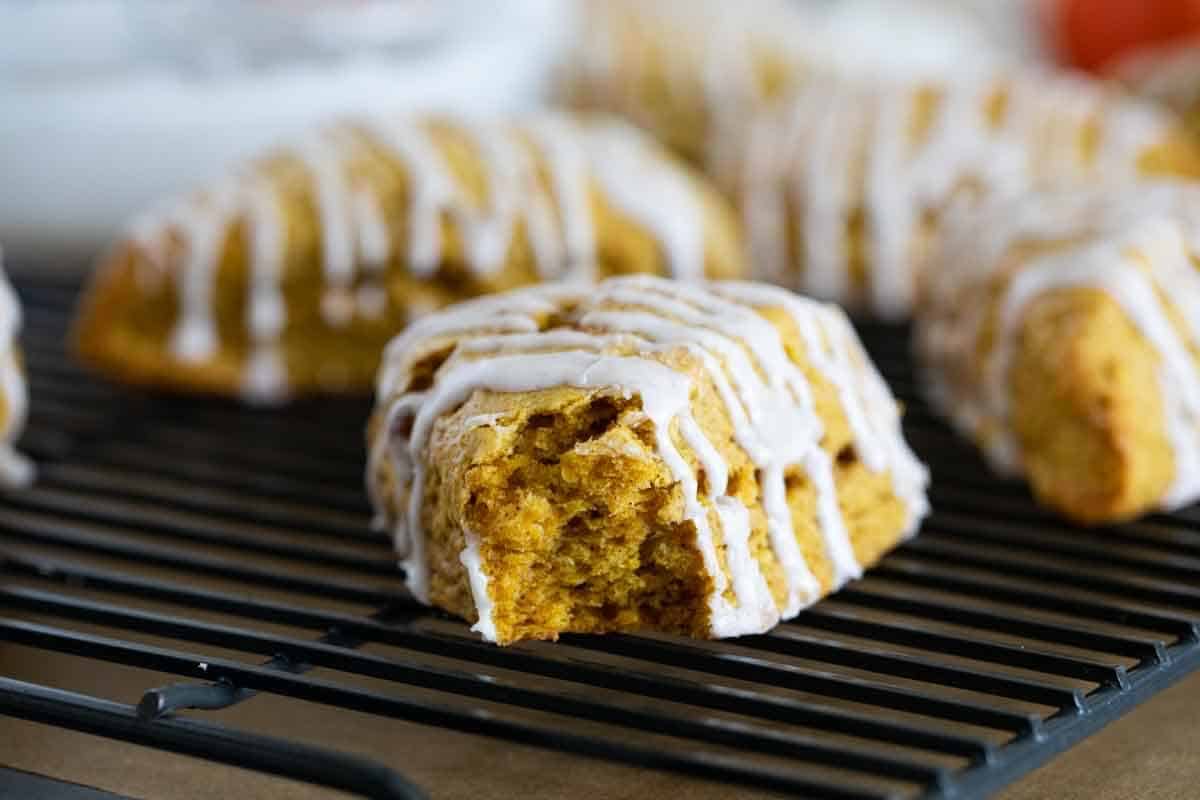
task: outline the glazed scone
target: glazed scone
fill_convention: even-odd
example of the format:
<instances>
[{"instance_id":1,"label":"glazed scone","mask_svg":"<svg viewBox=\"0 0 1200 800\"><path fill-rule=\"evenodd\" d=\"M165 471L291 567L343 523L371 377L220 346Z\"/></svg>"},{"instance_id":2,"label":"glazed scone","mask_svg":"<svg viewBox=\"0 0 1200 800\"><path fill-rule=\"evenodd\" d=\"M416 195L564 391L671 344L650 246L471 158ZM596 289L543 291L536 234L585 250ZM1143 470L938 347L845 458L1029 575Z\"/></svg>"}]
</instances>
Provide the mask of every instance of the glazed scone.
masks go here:
<instances>
[{"instance_id":1,"label":"glazed scone","mask_svg":"<svg viewBox=\"0 0 1200 800\"><path fill-rule=\"evenodd\" d=\"M593 288L549 284L461 304L417 322L388 346L377 389L377 406L370 428L368 483L380 523L393 531L409 589L417 599L465 618L488 640L555 639L560 633L653 630L705 638L762 632L838 588L915 530L925 511L927 473L901 438L899 409L841 311L770 286L736 281L689 285L644 275L609 279Z\"/></svg>"},{"instance_id":2,"label":"glazed scone","mask_svg":"<svg viewBox=\"0 0 1200 800\"><path fill-rule=\"evenodd\" d=\"M781 0L743 0L734 11L718 0L589 0L581 5L582 21L576 56L569 64L562 89L568 104L616 114L630 119L695 164L705 164L718 129L739 124L747 110L775 100L793 90L813 68L803 43L807 41L805 19L795 5Z\"/></svg>"},{"instance_id":3,"label":"glazed scone","mask_svg":"<svg viewBox=\"0 0 1200 800\"><path fill-rule=\"evenodd\" d=\"M410 319L453 301L536 282L647 272L687 278L739 277L745 269L736 219L725 202L707 183L634 128L610 118L548 114L518 122L396 118L359 120L318 131L297 145L266 156L226 179L135 221L128 235L102 263L82 304L73 339L81 356L96 369L128 382L276 400L291 394L369 390L383 346Z\"/></svg>"},{"instance_id":4,"label":"glazed scone","mask_svg":"<svg viewBox=\"0 0 1200 800\"><path fill-rule=\"evenodd\" d=\"M1050 186L1133 180L1156 175L1200 176L1200 152L1171 115L1126 97L1104 85L1072 77L1032 75L983 79L952 84L825 81L811 83L781 107L759 114L710 168L720 184L735 196L742 213L757 278L837 302L860 313L894 320L909 316L945 210L952 203Z\"/></svg>"},{"instance_id":5,"label":"glazed scone","mask_svg":"<svg viewBox=\"0 0 1200 800\"><path fill-rule=\"evenodd\" d=\"M1036 195L992 202L953 219L928 297L918 310L915 341L932 399L963 433L976 440L998 471L1027 476L1038 499L1076 521L1094 523L1125 519L1153 509L1170 509L1200 497L1200 276L1195 265L1200 257L1200 189L1180 183Z\"/></svg>"},{"instance_id":6,"label":"glazed scone","mask_svg":"<svg viewBox=\"0 0 1200 800\"><path fill-rule=\"evenodd\" d=\"M0 249L0 488L10 489L24 487L32 482L35 472L32 462L16 450L14 444L24 428L28 403L28 390L17 337L21 326L21 309L16 296L6 276L3 266L3 251Z\"/></svg>"}]
</instances>

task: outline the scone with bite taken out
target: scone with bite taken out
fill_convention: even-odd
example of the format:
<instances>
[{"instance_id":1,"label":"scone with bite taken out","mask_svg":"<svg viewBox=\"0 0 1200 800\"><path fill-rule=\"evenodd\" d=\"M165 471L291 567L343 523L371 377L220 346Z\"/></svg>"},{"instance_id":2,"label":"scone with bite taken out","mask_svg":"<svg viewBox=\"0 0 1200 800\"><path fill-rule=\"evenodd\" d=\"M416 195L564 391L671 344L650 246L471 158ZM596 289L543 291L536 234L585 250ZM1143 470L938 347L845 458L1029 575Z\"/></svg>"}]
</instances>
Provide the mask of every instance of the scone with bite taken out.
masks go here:
<instances>
[{"instance_id":1,"label":"scone with bite taken out","mask_svg":"<svg viewBox=\"0 0 1200 800\"><path fill-rule=\"evenodd\" d=\"M459 304L417 322L389 345L380 374L370 437L368 483L380 523L393 530L408 587L417 599L467 619L488 640L506 644L524 639L554 639L567 632L656 631L699 637L726 637L765 631L858 575L915 530L925 511L927 473L901 438L899 409L841 311L773 287L741 282L682 283L645 276L611 278L593 287L549 284Z\"/></svg>"}]
</instances>

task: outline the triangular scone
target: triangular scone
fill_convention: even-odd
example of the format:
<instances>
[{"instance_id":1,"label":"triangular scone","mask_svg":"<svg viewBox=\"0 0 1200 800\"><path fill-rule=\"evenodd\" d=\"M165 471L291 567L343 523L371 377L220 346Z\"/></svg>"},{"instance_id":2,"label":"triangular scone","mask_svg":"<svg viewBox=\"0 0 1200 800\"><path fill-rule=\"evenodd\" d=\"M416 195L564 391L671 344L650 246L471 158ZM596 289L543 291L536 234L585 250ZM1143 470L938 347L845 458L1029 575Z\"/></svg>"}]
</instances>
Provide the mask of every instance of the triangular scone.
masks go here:
<instances>
[{"instance_id":1,"label":"triangular scone","mask_svg":"<svg viewBox=\"0 0 1200 800\"><path fill-rule=\"evenodd\" d=\"M1029 75L943 84L813 81L780 107L759 114L748 128L720 147L711 168L719 183L738 197L757 278L837 302L867 315L896 319L908 317L947 206L998 193L1010 193L1062 185L1132 181L1152 175L1200 176L1200 152L1173 117L1100 84L1075 77Z\"/></svg>"},{"instance_id":2,"label":"triangular scone","mask_svg":"<svg viewBox=\"0 0 1200 800\"><path fill-rule=\"evenodd\" d=\"M722 638L764 631L854 578L915 529L926 510L926 472L902 440L899 408L840 310L765 285L736 282L685 284L647 276L612 278L590 289L564 285L529 288L453 306L416 323L389 346L378 382L367 478L380 523L394 532L408 586L416 598L468 619L488 640L553 639L562 633L650 630Z\"/></svg>"},{"instance_id":3,"label":"triangular scone","mask_svg":"<svg viewBox=\"0 0 1200 800\"><path fill-rule=\"evenodd\" d=\"M27 485L33 480L35 471L33 464L15 449L14 443L24 429L28 404L28 389L17 336L20 330L22 314L18 300L4 273L2 251L0 251L0 488L19 488Z\"/></svg>"},{"instance_id":4,"label":"triangular scone","mask_svg":"<svg viewBox=\"0 0 1200 800\"><path fill-rule=\"evenodd\" d=\"M131 382L273 400L295 393L368 390L384 344L408 321L452 301L535 282L645 272L691 279L740 276L744 268L736 222L726 203L699 177L634 128L610 118L546 115L526 120L486 122L440 119L365 119L322 130L202 190L140 218L101 266L85 298L74 333L78 352L99 370Z\"/></svg>"},{"instance_id":5,"label":"triangular scone","mask_svg":"<svg viewBox=\"0 0 1200 800\"><path fill-rule=\"evenodd\" d=\"M917 341L932 399L962 432L976 440L997 470L1027 475L1038 498L1076 521L1095 523L1132 517L1152 509L1171 508L1200 498L1200 272L1200 189L1181 184L1147 184L1082 192L1044 194L993 202L951 219L928 296L917 311Z\"/></svg>"}]
</instances>

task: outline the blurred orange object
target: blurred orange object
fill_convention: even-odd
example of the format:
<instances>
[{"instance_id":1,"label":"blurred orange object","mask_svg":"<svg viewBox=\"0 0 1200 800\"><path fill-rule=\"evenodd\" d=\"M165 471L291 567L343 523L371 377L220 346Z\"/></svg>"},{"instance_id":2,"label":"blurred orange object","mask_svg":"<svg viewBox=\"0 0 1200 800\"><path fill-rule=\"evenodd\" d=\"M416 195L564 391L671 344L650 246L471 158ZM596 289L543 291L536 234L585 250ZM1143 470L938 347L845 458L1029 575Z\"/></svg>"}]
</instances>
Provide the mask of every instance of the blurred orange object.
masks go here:
<instances>
[{"instance_id":1,"label":"blurred orange object","mask_svg":"<svg viewBox=\"0 0 1200 800\"><path fill-rule=\"evenodd\" d=\"M1051 46L1061 60L1068 65L1099 72L1118 58L1145 47L1160 46L1200 37L1200 0L1044 0L1043 20Z\"/></svg>"}]
</instances>

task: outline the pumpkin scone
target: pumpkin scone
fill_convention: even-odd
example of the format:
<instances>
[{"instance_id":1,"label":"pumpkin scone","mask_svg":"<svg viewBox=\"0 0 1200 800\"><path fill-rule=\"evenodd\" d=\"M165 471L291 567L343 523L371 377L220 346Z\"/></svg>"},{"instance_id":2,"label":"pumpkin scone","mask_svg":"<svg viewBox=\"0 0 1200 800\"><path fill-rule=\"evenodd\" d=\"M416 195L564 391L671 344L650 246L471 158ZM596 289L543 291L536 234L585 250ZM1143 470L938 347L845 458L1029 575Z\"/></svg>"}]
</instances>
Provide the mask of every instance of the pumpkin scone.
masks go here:
<instances>
[{"instance_id":1,"label":"pumpkin scone","mask_svg":"<svg viewBox=\"0 0 1200 800\"><path fill-rule=\"evenodd\" d=\"M964 434L976 440L998 472L1026 475L1038 499L1070 518L1083 523L1101 523L1134 517L1150 510L1174 508L1200 497L1200 279L1200 189L1179 183L1048 194L994 201L954 219L937 266L938 276L917 313L916 344L932 399Z\"/></svg>"},{"instance_id":2,"label":"pumpkin scone","mask_svg":"<svg viewBox=\"0 0 1200 800\"><path fill-rule=\"evenodd\" d=\"M1151 176L1200 176L1200 151L1172 115L1130 98L1102 84L1069 76L1021 75L942 84L830 81L814 81L780 106L757 115L710 167L719 184L735 196L742 213L757 278L840 303L861 314L891 319L909 317L948 206L989 196L1066 185L1140 180Z\"/></svg>"},{"instance_id":3,"label":"pumpkin scone","mask_svg":"<svg viewBox=\"0 0 1200 800\"><path fill-rule=\"evenodd\" d=\"M18 300L3 270L3 252L0 250L0 488L20 488L32 482L36 471L32 462L14 448L14 443L24 428L28 404L28 390L18 340L22 315Z\"/></svg>"},{"instance_id":4,"label":"pumpkin scone","mask_svg":"<svg viewBox=\"0 0 1200 800\"><path fill-rule=\"evenodd\" d=\"M842 311L766 285L738 282L686 284L648 276L610 278L593 288L548 284L459 304L416 323L390 344L381 370L370 434L368 482L380 524L393 531L409 589L417 599L467 619L484 638L503 644L571 632L658 631L701 637L726 637L765 631L853 579L914 530L926 511L927 473L902 440L899 407L869 360Z\"/></svg>"},{"instance_id":5,"label":"pumpkin scone","mask_svg":"<svg viewBox=\"0 0 1200 800\"><path fill-rule=\"evenodd\" d=\"M85 361L104 373L134 383L276 401L293 393L369 391L384 344L411 319L450 302L541 281L583 279L628 273L668 274L683 279L741 276L745 270L736 219L724 200L702 179L633 127L609 118L548 114L520 121L387 118L346 121L254 162L229 177L139 219L101 265L84 299L74 331L75 346Z\"/></svg>"}]
</instances>

